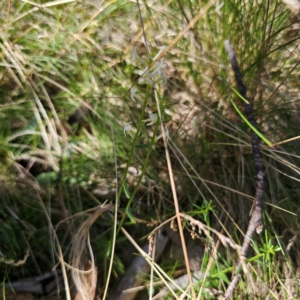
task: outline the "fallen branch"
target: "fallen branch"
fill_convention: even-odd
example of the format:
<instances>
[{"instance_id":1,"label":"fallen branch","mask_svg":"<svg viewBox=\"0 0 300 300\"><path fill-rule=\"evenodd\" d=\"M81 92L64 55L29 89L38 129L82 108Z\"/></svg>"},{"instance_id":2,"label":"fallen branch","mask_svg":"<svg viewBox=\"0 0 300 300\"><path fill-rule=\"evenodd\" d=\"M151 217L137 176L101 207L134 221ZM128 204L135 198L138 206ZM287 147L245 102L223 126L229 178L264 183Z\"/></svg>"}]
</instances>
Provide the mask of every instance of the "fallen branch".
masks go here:
<instances>
[{"instance_id":1,"label":"fallen branch","mask_svg":"<svg viewBox=\"0 0 300 300\"><path fill-rule=\"evenodd\" d=\"M58 285L63 289L63 283L62 279L61 270L55 270L38 276L22 279L14 282L10 282L5 284L5 289L10 289L18 293L22 293L27 292L40 295L49 296L57 291Z\"/></svg>"},{"instance_id":2,"label":"fallen branch","mask_svg":"<svg viewBox=\"0 0 300 300\"><path fill-rule=\"evenodd\" d=\"M263 203L262 197L263 195L263 171L260 153L259 144L259 138L257 134L252 130L252 149L253 153L256 172L256 189L255 200L250 221L244 239L241 251L242 256L246 257L250 244L250 243L255 231L259 234L263 231L262 207ZM246 88L243 82L236 57L233 49L228 39L224 43L225 48L228 54L229 60L235 75L235 77L241 98L244 100L243 104L249 121L254 128L257 128L257 124L255 119L253 113L251 106L246 96ZM240 279L241 274L237 272L240 269L242 264L240 259L236 267L236 272L232 279L230 285L229 285L225 294L225 299L232 298L233 292Z\"/></svg>"}]
</instances>

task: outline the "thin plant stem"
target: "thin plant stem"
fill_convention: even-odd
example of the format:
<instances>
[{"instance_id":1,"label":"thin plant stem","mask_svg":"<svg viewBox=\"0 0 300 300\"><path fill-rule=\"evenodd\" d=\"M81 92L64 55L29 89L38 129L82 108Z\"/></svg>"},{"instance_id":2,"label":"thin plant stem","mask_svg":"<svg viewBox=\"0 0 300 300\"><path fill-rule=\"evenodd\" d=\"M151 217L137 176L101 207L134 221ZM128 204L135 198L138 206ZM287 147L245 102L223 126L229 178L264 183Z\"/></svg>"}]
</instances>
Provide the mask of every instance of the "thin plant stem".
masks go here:
<instances>
[{"instance_id":1,"label":"thin plant stem","mask_svg":"<svg viewBox=\"0 0 300 300\"><path fill-rule=\"evenodd\" d=\"M143 122L142 121L144 118L146 107L148 101L150 90L150 88L148 84L147 86L146 93L144 102L143 103L139 120L136 133L132 142L132 144L127 163L123 175L120 188L117 195L117 199L119 200L121 196L123 189L124 182L126 181L126 176L135 151L135 146L140 133ZM127 210L126 210L119 224L117 231L117 235L118 235L125 219L127 215ZM130 201L131 200L127 201L130 202Z\"/></svg>"},{"instance_id":2,"label":"thin plant stem","mask_svg":"<svg viewBox=\"0 0 300 300\"><path fill-rule=\"evenodd\" d=\"M156 88L155 91L155 96L160 123L161 130L165 149L165 153L167 164L169 175L173 198L177 220L180 237L182 246L183 253L186 266L191 289L193 298L194 299L197 297L193 288L193 283L192 276L190 268L188 256L182 225L181 221L180 212L175 183L170 156L168 146L168 144L163 124L162 116L158 94Z\"/></svg>"},{"instance_id":3,"label":"thin plant stem","mask_svg":"<svg viewBox=\"0 0 300 300\"><path fill-rule=\"evenodd\" d=\"M111 277L113 263L115 252L116 240L117 234L117 230L118 210L119 205L118 190L118 173L117 162L116 149L115 144L116 146L114 132L111 118L110 116L111 133L114 147L113 146L114 152L115 171L116 185L115 201L114 218L113 225L112 242L112 246L110 259L107 277L103 296L103 300L105 300L107 295L109 284Z\"/></svg>"}]
</instances>

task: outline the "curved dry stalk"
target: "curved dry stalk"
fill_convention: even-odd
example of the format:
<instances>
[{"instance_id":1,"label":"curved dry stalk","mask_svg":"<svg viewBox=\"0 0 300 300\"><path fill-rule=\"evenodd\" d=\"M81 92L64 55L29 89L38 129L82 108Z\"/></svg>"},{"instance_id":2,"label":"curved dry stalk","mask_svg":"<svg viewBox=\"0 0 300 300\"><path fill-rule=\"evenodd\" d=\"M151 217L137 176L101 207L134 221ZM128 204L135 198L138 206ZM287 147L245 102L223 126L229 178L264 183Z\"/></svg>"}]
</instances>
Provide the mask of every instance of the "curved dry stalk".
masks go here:
<instances>
[{"instance_id":1,"label":"curved dry stalk","mask_svg":"<svg viewBox=\"0 0 300 300\"><path fill-rule=\"evenodd\" d=\"M90 300L94 299L97 279L97 273L95 265L93 259L93 255L91 247L89 243L89 229L93 224L104 212L110 210L111 212L114 208L114 204L107 204L105 205L101 205L95 212L91 214L85 222L83 222L73 240L73 245L71 255L71 263L73 268L71 270L72 277L76 288L80 295L81 296L75 299L83 299ZM88 245L89 253L92 261L87 263L83 258L86 248L86 244ZM84 268L87 269L88 273L80 271Z\"/></svg>"},{"instance_id":2,"label":"curved dry stalk","mask_svg":"<svg viewBox=\"0 0 300 300\"><path fill-rule=\"evenodd\" d=\"M254 162L257 175L256 176L256 191L252 214L243 243L241 250L241 257L246 257L250 244L252 238L256 230L259 235L263 230L262 208L263 202L262 198L263 194L263 174L262 163L260 153L259 136L252 130L252 149L254 158ZM240 94L243 99L247 100L246 91L246 87L243 82L242 77L234 51L228 39L224 43L225 48L228 54L229 60L233 69ZM240 279L241 274L235 274L230 283L225 294L225 299L231 298L234 290ZM257 125L250 103L248 101L244 101L243 103L248 119L252 126L256 129ZM242 260L240 259L236 267L236 272L242 265Z\"/></svg>"},{"instance_id":3,"label":"curved dry stalk","mask_svg":"<svg viewBox=\"0 0 300 300\"><path fill-rule=\"evenodd\" d=\"M1 251L0 252L0 262L17 267L22 265L26 263L28 256L29 258L30 252L29 254L29 249L28 249L25 254L23 259L21 260L15 261L17 260L10 259L6 259L4 255L3 255Z\"/></svg>"},{"instance_id":4,"label":"curved dry stalk","mask_svg":"<svg viewBox=\"0 0 300 300\"><path fill-rule=\"evenodd\" d=\"M214 247L215 243L213 239L210 234L210 232L214 233L225 248L230 247L235 250L236 250L240 260L241 260L243 263L244 259L241 253L242 247L234 242L232 239L224 235L223 234L200 221L195 219L192 217L188 215L183 213L179 213L180 218L189 221L189 223L192 228L192 232L191 233L192 237L197 237L196 234L196 228L198 228L198 233L201 234L203 233L209 240L210 244L207 248L211 249L211 251L208 251L210 255L214 258L216 258L216 248ZM176 216L172 216L174 217L170 218L158 227L153 230L150 234L148 239L151 241L157 231L168 222L172 222L178 217ZM148 248L151 249L151 247ZM245 267L244 264L243 267Z\"/></svg>"},{"instance_id":5,"label":"curved dry stalk","mask_svg":"<svg viewBox=\"0 0 300 300\"><path fill-rule=\"evenodd\" d=\"M225 248L230 247L235 250L236 250L237 253L239 258L240 264L245 272L247 271L245 261L245 256L244 256L242 251L242 247L235 243L232 239L227 237L221 233L214 229L193 218L190 216L183 213L180 213L180 217L189 221L192 228L193 232L195 232L197 226L199 234L204 233L204 234L209 240L209 245L205 245L205 250L209 253L212 258L216 258L216 252L217 252L214 240L213 239L210 234L210 232L212 232L217 236L219 240L223 245Z\"/></svg>"}]
</instances>

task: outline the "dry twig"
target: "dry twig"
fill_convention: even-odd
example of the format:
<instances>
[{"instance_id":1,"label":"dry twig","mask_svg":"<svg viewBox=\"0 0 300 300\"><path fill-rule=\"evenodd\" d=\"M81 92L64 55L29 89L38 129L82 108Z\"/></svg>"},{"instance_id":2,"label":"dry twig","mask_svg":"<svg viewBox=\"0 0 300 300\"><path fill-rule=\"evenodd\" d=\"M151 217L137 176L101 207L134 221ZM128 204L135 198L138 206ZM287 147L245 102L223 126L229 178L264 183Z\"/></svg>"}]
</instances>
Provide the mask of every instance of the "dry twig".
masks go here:
<instances>
[{"instance_id":1,"label":"dry twig","mask_svg":"<svg viewBox=\"0 0 300 300\"><path fill-rule=\"evenodd\" d=\"M257 173L256 178L256 190L254 206L247 230L244 239L242 247L241 252L242 257L246 257L250 244L250 243L255 231L259 234L263 231L262 209L263 201L262 202L263 190L263 172L259 146L259 137L253 130L252 135L252 149L254 158L255 168ZM232 68L234 72L240 95L247 101L246 88L243 82L242 77L234 51L228 39L224 43L225 48L227 52ZM233 292L241 276L240 274L235 274L230 283L225 294L226 299L232 298ZM256 120L255 120L250 103L243 102L244 108L246 112L248 120L254 128L257 128ZM242 266L241 258L235 270L237 270Z\"/></svg>"}]
</instances>

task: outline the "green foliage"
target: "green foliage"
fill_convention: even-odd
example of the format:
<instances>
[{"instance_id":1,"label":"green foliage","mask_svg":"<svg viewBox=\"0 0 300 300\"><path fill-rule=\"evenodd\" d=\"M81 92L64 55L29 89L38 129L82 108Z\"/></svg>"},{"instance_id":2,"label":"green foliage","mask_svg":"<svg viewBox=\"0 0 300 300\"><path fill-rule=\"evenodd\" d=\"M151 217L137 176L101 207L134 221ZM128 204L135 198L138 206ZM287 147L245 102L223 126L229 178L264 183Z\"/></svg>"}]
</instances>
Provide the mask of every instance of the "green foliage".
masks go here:
<instances>
[{"instance_id":1,"label":"green foliage","mask_svg":"<svg viewBox=\"0 0 300 300\"><path fill-rule=\"evenodd\" d=\"M136 3L122 0L94 4L88 1L51 2L1 1L0 62L0 169L0 259L22 260L28 248L31 257L19 269L1 260L1 275L11 280L20 277L49 271L59 260L57 256L59 244L67 262L77 231L103 202L113 202L118 210L116 214L106 211L96 218L88 230L98 270L101 292L108 281L112 285L129 267L123 252L131 243L121 234L122 227L126 227L136 242L149 233L149 228L175 215L174 205L163 133L166 137L180 210L240 243L248 223L255 187L255 174L250 139L250 126L244 116L241 97L233 87L234 81L223 45L224 40L229 38L236 52L260 134L265 180L264 193L266 230L263 236L254 238L249 271L280 298L287 288L285 283L275 285L271 276L288 277L278 258L283 256L285 263L296 267L297 258L285 249L298 230L297 212L299 205L299 140L278 144L299 134L299 77L297 21L281 2L233 0L215 3L174 45L174 39L209 1L140 2L144 26L143 33ZM203 297L209 299L208 288L226 291L237 256L221 245L218 249L218 257L210 265L211 258L205 253L200 270L210 269L206 278L195 287L196 294L203 288ZM182 267L182 263L170 264L166 258L161 264L172 275ZM239 287L240 295L252 297L245 280ZM84 261L92 258L83 253ZM166 53L164 46L173 45ZM299 247L296 238L292 247ZM186 221L185 230L191 229ZM287 235L285 230L292 227Z\"/></svg>"}]
</instances>

